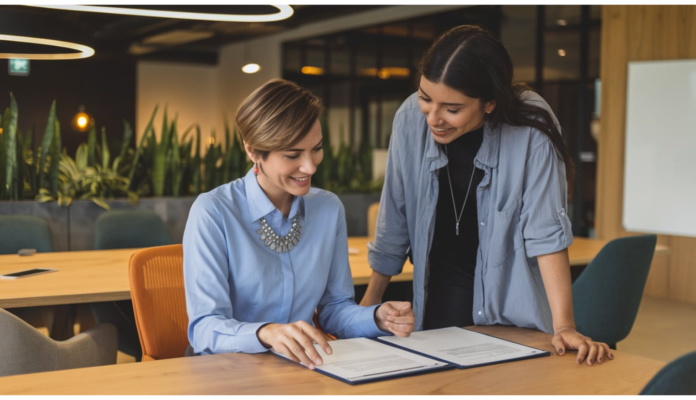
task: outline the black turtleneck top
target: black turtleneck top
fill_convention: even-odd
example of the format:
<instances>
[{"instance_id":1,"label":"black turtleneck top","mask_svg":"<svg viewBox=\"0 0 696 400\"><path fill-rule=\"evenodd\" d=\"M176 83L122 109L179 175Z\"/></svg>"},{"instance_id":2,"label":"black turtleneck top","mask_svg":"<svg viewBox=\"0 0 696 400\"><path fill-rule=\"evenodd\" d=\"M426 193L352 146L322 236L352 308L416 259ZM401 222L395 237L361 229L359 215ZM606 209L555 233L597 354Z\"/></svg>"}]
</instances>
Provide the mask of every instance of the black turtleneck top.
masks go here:
<instances>
[{"instance_id":1,"label":"black turtleneck top","mask_svg":"<svg viewBox=\"0 0 696 400\"><path fill-rule=\"evenodd\" d=\"M473 287L476 258L479 244L476 196L477 188L484 175L484 171L474 167L474 160L483 140L483 127L465 134L443 147L448 157L448 164L439 170L439 192L436 210L434 235L429 257L429 269L428 286L424 322L424 329L434 329L444 327L473 325ZM462 212L459 224L459 235L456 234L456 219ZM469 193L463 213L462 208L468 189ZM454 207L451 194L454 194Z\"/></svg>"}]
</instances>

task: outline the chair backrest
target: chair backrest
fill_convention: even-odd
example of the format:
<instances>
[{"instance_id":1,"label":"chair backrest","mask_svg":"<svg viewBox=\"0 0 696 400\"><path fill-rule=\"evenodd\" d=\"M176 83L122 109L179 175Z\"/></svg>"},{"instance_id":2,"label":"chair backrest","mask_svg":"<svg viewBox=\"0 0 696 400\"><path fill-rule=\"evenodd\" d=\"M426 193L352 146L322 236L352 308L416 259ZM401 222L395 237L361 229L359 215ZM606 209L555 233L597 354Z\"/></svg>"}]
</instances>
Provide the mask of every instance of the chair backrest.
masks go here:
<instances>
[{"instance_id":1,"label":"chair backrest","mask_svg":"<svg viewBox=\"0 0 696 400\"><path fill-rule=\"evenodd\" d=\"M575 320L578 331L590 337L594 340L613 344L627 337L631 330L639 308L654 252L657 239L656 235L642 235L616 239L608 243L592 261L573 284L573 297Z\"/></svg>"},{"instance_id":2,"label":"chair backrest","mask_svg":"<svg viewBox=\"0 0 696 400\"><path fill-rule=\"evenodd\" d=\"M109 324L102 324L63 342L58 342L42 334L31 326L6 310L0 309L0 376L4 376L89 367L102 365L115 364L117 355L117 333L115 327Z\"/></svg>"},{"instance_id":3,"label":"chair backrest","mask_svg":"<svg viewBox=\"0 0 696 400\"><path fill-rule=\"evenodd\" d=\"M671 362L658 372L639 394L644 395L696 395L696 351L679 358Z\"/></svg>"},{"instance_id":4,"label":"chair backrest","mask_svg":"<svg viewBox=\"0 0 696 400\"><path fill-rule=\"evenodd\" d=\"M188 319L185 296L183 269L183 245L170 245L139 250L130 257L129 274L134 313L143 353L143 361L183 357L189 343L187 335Z\"/></svg>"},{"instance_id":5,"label":"chair backrest","mask_svg":"<svg viewBox=\"0 0 696 400\"><path fill-rule=\"evenodd\" d=\"M50 229L48 223L42 218L31 216L0 216L0 254L15 254L21 249L28 248L35 249L39 252L54 252Z\"/></svg>"},{"instance_id":6,"label":"chair backrest","mask_svg":"<svg viewBox=\"0 0 696 400\"><path fill-rule=\"evenodd\" d=\"M371 239L375 237L376 228L376 224L379 208L379 202L375 202L370 205L368 209L368 235Z\"/></svg>"},{"instance_id":7,"label":"chair backrest","mask_svg":"<svg viewBox=\"0 0 696 400\"><path fill-rule=\"evenodd\" d=\"M172 244L172 240L162 219L155 212L144 210L115 210L100 214L95 223L95 237L94 248L98 250L105 249L137 248L159 246Z\"/></svg>"}]
</instances>

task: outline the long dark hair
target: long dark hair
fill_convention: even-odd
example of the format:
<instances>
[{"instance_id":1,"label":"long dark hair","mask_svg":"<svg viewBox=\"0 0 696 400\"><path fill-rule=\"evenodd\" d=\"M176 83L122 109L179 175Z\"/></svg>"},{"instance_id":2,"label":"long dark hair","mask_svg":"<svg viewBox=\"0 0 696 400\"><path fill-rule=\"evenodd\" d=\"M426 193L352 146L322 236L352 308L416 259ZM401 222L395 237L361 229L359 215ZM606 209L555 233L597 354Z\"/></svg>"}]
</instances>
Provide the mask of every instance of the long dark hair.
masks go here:
<instances>
[{"instance_id":1,"label":"long dark hair","mask_svg":"<svg viewBox=\"0 0 696 400\"><path fill-rule=\"evenodd\" d=\"M522 91L531 90L526 84L512 84L513 67L509 54L500 41L488 31L477 26L463 25L448 31L438 38L422 57L419 68L420 75L434 83L443 83L469 97L480 99L482 104L495 100L496 106L492 112L486 115L487 120L494 126L505 124L516 126L529 126L537 129L549 137L558 154L565 164L569 191L572 191L575 168L573 158L565 144L559 130L549 112L545 108L526 103L519 98Z\"/></svg>"}]
</instances>

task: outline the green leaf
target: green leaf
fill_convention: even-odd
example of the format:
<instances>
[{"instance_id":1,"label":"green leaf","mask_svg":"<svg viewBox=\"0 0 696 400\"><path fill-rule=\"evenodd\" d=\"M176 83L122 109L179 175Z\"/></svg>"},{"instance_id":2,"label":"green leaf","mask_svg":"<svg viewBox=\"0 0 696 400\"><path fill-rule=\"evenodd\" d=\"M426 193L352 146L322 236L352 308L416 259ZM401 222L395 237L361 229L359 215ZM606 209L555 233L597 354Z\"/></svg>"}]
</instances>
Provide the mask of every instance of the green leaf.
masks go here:
<instances>
[{"instance_id":1,"label":"green leaf","mask_svg":"<svg viewBox=\"0 0 696 400\"><path fill-rule=\"evenodd\" d=\"M131 139L133 135L133 131L129 123L125 120L123 120L124 128L124 133L123 137L120 151L119 155L120 159L124 159L127 150L130 144ZM107 164L103 165L107 167Z\"/></svg>"},{"instance_id":2,"label":"green leaf","mask_svg":"<svg viewBox=\"0 0 696 400\"><path fill-rule=\"evenodd\" d=\"M170 169L172 188L171 188L173 196L178 197L180 194L181 184L183 176L183 171L181 163L180 151L178 143L178 134L176 128L176 117L171 127L172 135L171 140L172 156Z\"/></svg>"},{"instance_id":3,"label":"green leaf","mask_svg":"<svg viewBox=\"0 0 696 400\"><path fill-rule=\"evenodd\" d=\"M196 129L196 147L192 166L193 170L192 182L193 190L193 194L197 195L201 193L201 160L200 151L201 139L200 128L197 124Z\"/></svg>"},{"instance_id":4,"label":"green leaf","mask_svg":"<svg viewBox=\"0 0 696 400\"><path fill-rule=\"evenodd\" d=\"M59 167L61 156L61 148L62 144L61 139L61 135L59 122L56 118L55 122L53 142L51 142L49 171L48 176L48 183L50 190L54 193L58 193L59 177Z\"/></svg>"},{"instance_id":5,"label":"green leaf","mask_svg":"<svg viewBox=\"0 0 696 400\"><path fill-rule=\"evenodd\" d=\"M107 211L110 211L110 206L101 198L96 197L92 198L92 201L99 206Z\"/></svg>"},{"instance_id":6,"label":"green leaf","mask_svg":"<svg viewBox=\"0 0 696 400\"><path fill-rule=\"evenodd\" d=\"M137 167L140 156L143 151L144 144L148 137L148 133L152 128L153 122L158 110L158 105L156 105L146 128L144 132L138 147L136 151L132 167L128 177L129 183L129 190L133 188L134 182L134 174Z\"/></svg>"},{"instance_id":7,"label":"green leaf","mask_svg":"<svg viewBox=\"0 0 696 400\"><path fill-rule=\"evenodd\" d=\"M39 178L38 187L44 187L45 183L44 179L45 175L45 166L46 158L50 149L54 134L55 130L55 122L56 104L55 100L54 100L49 111L49 114L47 123L43 138L41 149L41 155L39 165Z\"/></svg>"},{"instance_id":8,"label":"green leaf","mask_svg":"<svg viewBox=\"0 0 696 400\"><path fill-rule=\"evenodd\" d=\"M0 200L7 200L6 189L6 173L7 155L5 151L5 137L0 135ZM6 122L10 121L10 116L11 110L7 108L4 113L4 115L0 119L3 123L2 128L5 129Z\"/></svg>"},{"instance_id":9,"label":"green leaf","mask_svg":"<svg viewBox=\"0 0 696 400\"><path fill-rule=\"evenodd\" d=\"M165 106L163 121L162 133L160 139L160 143L155 145L154 158L152 168L152 176L151 174L154 196L159 197L163 196L164 192L167 168L166 163L167 152L170 142L170 128L168 124L167 109Z\"/></svg>"},{"instance_id":10,"label":"green leaf","mask_svg":"<svg viewBox=\"0 0 696 400\"><path fill-rule=\"evenodd\" d=\"M109 167L110 157L106 135L106 132L105 127L102 127L102 167L106 169L110 168Z\"/></svg>"},{"instance_id":11,"label":"green leaf","mask_svg":"<svg viewBox=\"0 0 696 400\"><path fill-rule=\"evenodd\" d=\"M11 104L9 112L3 118L3 150L6 155L5 164L5 189L6 197L11 200L18 200L17 163L17 128L18 108L14 96L10 92Z\"/></svg>"},{"instance_id":12,"label":"green leaf","mask_svg":"<svg viewBox=\"0 0 696 400\"><path fill-rule=\"evenodd\" d=\"M86 170L88 162L88 154L87 156L88 148L88 144L83 143L78 146L78 148L76 152L75 163L78 171L82 172Z\"/></svg>"},{"instance_id":13,"label":"green leaf","mask_svg":"<svg viewBox=\"0 0 696 400\"><path fill-rule=\"evenodd\" d=\"M88 166L94 166L96 162L96 140L97 142L96 133L96 129L93 124L88 135Z\"/></svg>"}]
</instances>

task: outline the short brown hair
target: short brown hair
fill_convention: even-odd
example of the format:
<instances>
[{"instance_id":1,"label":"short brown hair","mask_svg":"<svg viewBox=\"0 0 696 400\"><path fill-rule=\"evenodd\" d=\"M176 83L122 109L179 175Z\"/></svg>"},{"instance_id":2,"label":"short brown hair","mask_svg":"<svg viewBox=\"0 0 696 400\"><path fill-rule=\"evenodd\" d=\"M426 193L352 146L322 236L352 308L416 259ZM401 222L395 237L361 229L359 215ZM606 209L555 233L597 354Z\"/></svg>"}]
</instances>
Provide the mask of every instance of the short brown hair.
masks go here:
<instances>
[{"instance_id":1,"label":"short brown hair","mask_svg":"<svg viewBox=\"0 0 696 400\"><path fill-rule=\"evenodd\" d=\"M289 148L304 138L320 116L323 108L320 99L308 90L292 82L281 79L272 79L257 89L244 100L238 110L236 117L236 123L243 139L253 152L259 154L264 159L273 151Z\"/></svg>"}]
</instances>

